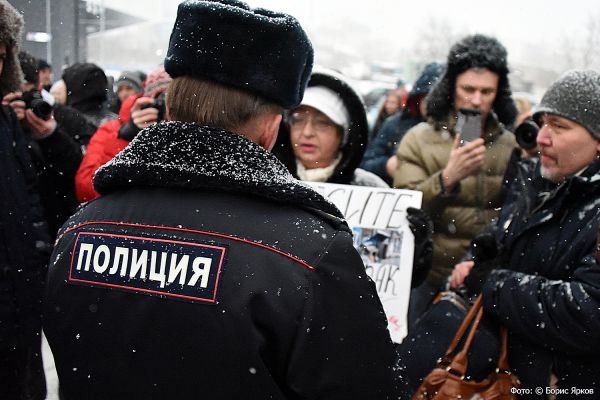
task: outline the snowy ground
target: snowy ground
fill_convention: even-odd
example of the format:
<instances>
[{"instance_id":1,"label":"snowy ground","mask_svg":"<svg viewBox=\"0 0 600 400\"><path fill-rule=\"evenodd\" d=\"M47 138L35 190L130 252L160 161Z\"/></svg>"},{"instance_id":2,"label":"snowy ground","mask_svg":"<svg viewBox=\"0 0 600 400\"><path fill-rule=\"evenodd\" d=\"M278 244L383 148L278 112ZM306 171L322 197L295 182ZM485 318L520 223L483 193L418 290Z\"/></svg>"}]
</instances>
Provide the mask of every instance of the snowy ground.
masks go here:
<instances>
[{"instance_id":1,"label":"snowy ground","mask_svg":"<svg viewBox=\"0 0 600 400\"><path fill-rule=\"evenodd\" d=\"M47 341L45 335L43 335L42 342L42 353L44 366L47 385L47 396L46 400L59 400L58 391L58 380L55 366L53 356Z\"/></svg>"}]
</instances>

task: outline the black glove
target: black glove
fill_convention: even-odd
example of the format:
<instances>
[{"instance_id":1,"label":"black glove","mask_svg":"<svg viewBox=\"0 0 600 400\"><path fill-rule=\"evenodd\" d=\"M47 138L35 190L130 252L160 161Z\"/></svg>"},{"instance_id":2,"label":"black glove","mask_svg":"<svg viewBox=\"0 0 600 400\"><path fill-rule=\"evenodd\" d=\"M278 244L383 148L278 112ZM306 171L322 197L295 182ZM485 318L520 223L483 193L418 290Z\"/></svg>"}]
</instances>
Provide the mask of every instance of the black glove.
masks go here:
<instances>
[{"instance_id":1,"label":"black glove","mask_svg":"<svg viewBox=\"0 0 600 400\"><path fill-rule=\"evenodd\" d=\"M433 222L426 212L420 209L409 207L407 210L407 217L411 231L415 238L415 244L411 287L417 287L424 281L432 265L433 245L432 238L433 230Z\"/></svg>"},{"instance_id":2,"label":"black glove","mask_svg":"<svg viewBox=\"0 0 600 400\"><path fill-rule=\"evenodd\" d=\"M130 141L135 137L140 130L140 128L139 128L134 124L132 119L130 119L127 124L123 124L119 129L118 133L118 137L125 140Z\"/></svg>"},{"instance_id":3,"label":"black glove","mask_svg":"<svg viewBox=\"0 0 600 400\"><path fill-rule=\"evenodd\" d=\"M470 296L481 293L483 286L492 270L501 266L500 250L493 234L489 233L483 233L475 238L472 242L471 252L475 263L469 274L465 279L464 283Z\"/></svg>"}]
</instances>

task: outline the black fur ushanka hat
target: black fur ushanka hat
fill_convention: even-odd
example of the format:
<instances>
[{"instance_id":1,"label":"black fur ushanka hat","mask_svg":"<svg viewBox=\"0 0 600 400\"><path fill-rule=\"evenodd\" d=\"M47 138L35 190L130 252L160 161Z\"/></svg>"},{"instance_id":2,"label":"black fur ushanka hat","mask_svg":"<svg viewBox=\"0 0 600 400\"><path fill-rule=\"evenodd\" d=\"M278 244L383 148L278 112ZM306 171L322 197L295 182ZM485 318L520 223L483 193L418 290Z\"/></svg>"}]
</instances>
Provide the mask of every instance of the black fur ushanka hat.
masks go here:
<instances>
[{"instance_id":1,"label":"black fur ushanka hat","mask_svg":"<svg viewBox=\"0 0 600 400\"><path fill-rule=\"evenodd\" d=\"M182 76L188 76L206 79L257 94L287 109L294 107L300 103L312 69L313 61L313 50L311 42L297 20L289 15L258 8L252 9L245 3L235 0L214 0L196 1L188 0L179 5L177 17L171 36L167 55L164 63L165 69L173 79Z\"/></svg>"},{"instance_id":2,"label":"black fur ushanka hat","mask_svg":"<svg viewBox=\"0 0 600 400\"><path fill-rule=\"evenodd\" d=\"M475 34L464 38L451 47L447 60L446 71L431 90L427 98L427 115L437 123L444 123L448 120L448 116L454 111L455 84L457 76L471 68L482 68L487 69L497 74L499 79L498 90L492 108L499 121L507 127L511 127L517 115L517 110L513 100L508 78L507 51L497 39L479 34Z\"/></svg>"}]
</instances>

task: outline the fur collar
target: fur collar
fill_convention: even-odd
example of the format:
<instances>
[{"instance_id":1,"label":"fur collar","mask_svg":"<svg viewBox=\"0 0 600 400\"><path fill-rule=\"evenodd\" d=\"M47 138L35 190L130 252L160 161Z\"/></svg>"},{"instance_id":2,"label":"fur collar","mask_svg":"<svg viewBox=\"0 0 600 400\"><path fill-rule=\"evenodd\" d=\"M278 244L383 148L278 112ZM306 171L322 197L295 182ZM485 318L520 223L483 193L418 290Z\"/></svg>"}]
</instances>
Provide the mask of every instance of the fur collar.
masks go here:
<instances>
[{"instance_id":1,"label":"fur collar","mask_svg":"<svg viewBox=\"0 0 600 400\"><path fill-rule=\"evenodd\" d=\"M108 163L98 169L94 177L94 187L102 195L121 188L140 186L172 187L192 189L209 189L251 194L278 202L297 205L315 212L320 215L327 214L337 220L343 220L343 216L335 206L313 190L295 179L277 158L256 144L240 135L215 128L177 121L169 121L156 124L140 132L126 148Z\"/></svg>"}]
</instances>

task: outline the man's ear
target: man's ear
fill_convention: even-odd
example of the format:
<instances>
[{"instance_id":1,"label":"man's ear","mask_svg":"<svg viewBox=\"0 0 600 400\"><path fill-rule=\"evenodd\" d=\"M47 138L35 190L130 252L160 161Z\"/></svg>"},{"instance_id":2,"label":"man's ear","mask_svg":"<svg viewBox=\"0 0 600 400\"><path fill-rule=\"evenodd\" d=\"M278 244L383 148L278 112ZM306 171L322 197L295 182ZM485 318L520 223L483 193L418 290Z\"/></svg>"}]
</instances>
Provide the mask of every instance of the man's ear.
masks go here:
<instances>
[{"instance_id":1,"label":"man's ear","mask_svg":"<svg viewBox=\"0 0 600 400\"><path fill-rule=\"evenodd\" d=\"M260 145L268 151L271 151L275 144L278 134L280 124L282 120L282 114L266 114L261 120L259 125L259 129L258 144Z\"/></svg>"}]
</instances>

